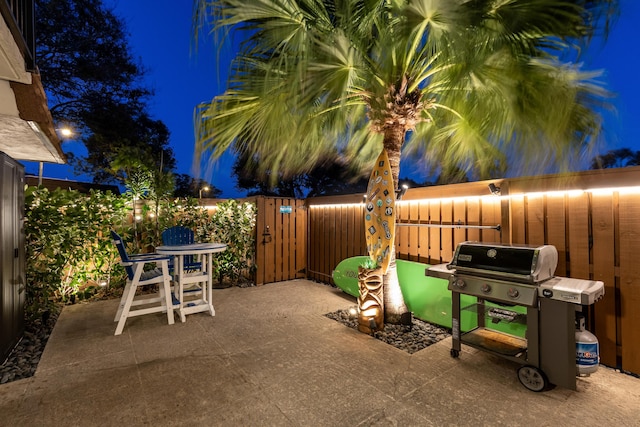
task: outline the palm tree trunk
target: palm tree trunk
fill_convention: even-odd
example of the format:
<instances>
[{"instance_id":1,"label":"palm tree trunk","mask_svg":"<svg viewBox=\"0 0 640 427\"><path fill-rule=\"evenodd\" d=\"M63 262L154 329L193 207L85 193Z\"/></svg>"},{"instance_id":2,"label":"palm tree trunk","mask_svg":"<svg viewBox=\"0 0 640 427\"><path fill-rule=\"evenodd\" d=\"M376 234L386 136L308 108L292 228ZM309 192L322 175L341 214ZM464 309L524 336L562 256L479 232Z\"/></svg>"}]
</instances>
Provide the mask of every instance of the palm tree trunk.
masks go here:
<instances>
[{"instance_id":1,"label":"palm tree trunk","mask_svg":"<svg viewBox=\"0 0 640 427\"><path fill-rule=\"evenodd\" d=\"M395 241L393 242L391 251L389 267L383 278L385 323L396 324L411 324L411 315L404 301L398 278L395 258L396 260ZM400 155L405 136L404 126L400 124L385 128L383 144L389 158L393 179L395 189L398 189L400 162Z\"/></svg>"}]
</instances>

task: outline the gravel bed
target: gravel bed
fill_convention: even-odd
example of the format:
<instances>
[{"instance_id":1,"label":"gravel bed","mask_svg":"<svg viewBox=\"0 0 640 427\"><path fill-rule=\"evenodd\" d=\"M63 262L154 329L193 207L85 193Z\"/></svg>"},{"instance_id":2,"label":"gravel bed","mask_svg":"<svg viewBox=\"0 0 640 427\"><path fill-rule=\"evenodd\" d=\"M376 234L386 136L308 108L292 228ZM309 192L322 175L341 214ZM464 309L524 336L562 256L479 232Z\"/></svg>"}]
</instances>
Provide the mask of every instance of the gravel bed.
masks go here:
<instances>
[{"instance_id":1,"label":"gravel bed","mask_svg":"<svg viewBox=\"0 0 640 427\"><path fill-rule=\"evenodd\" d=\"M0 384L4 384L10 382L30 377L34 375L47 342L57 320L59 314L59 310L47 316L46 320L40 319L30 321L26 320L24 335L0 367Z\"/></svg>"},{"instance_id":2,"label":"gravel bed","mask_svg":"<svg viewBox=\"0 0 640 427\"><path fill-rule=\"evenodd\" d=\"M406 352L412 354L440 341L450 336L450 330L415 318L412 318L412 326L384 324L384 330L372 334L375 338ZM326 317L335 320L344 325L357 330L357 307L353 306L342 310L325 314Z\"/></svg>"}]
</instances>

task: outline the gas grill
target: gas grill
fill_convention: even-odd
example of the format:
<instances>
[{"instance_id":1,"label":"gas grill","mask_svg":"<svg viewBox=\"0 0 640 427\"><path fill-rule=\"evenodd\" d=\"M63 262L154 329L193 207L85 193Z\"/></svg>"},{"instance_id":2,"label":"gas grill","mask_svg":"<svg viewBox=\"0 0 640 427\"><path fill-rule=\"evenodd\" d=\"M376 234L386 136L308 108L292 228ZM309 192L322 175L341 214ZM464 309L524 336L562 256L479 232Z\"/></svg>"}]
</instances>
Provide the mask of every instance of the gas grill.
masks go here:
<instances>
[{"instance_id":1,"label":"gas grill","mask_svg":"<svg viewBox=\"0 0 640 427\"><path fill-rule=\"evenodd\" d=\"M557 267L558 255L556 248L550 245L535 246L492 244L473 242L463 242L457 246L453 259L449 264L440 264L427 269L426 274L448 280L448 288L452 293L452 357L460 357L461 343L519 363L518 378L525 387L533 391L542 391L552 384L575 390L577 373L576 360L575 320L577 312L601 299L604 294L604 282L553 276ZM501 322L526 324L525 338L497 330L492 326ZM468 331L461 327L461 313L470 311L476 315L474 325ZM469 295L474 303L461 307L461 295Z\"/></svg>"}]
</instances>

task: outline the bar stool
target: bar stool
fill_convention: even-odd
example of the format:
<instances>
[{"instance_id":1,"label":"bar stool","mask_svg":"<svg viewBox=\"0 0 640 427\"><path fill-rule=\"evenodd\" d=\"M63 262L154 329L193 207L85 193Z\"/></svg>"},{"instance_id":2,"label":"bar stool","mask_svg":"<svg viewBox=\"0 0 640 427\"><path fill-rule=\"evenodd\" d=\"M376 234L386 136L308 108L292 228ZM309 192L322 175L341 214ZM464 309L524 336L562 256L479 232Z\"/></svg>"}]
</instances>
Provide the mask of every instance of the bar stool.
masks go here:
<instances>
[{"instance_id":1,"label":"bar stool","mask_svg":"<svg viewBox=\"0 0 640 427\"><path fill-rule=\"evenodd\" d=\"M125 268L127 275L126 283L115 319L118 323L114 335L121 335L127 318L142 315L166 311L169 324L174 324L173 307L171 295L171 278L168 265L170 257L153 253L149 254L128 255L121 237L115 231L111 230L111 235L121 257L121 264ZM159 292L155 294L143 295L138 298L135 296L137 288L145 285L160 284ZM144 271L145 264L154 263L156 267L152 270ZM131 309L139 306L147 306L143 308Z\"/></svg>"}]
</instances>

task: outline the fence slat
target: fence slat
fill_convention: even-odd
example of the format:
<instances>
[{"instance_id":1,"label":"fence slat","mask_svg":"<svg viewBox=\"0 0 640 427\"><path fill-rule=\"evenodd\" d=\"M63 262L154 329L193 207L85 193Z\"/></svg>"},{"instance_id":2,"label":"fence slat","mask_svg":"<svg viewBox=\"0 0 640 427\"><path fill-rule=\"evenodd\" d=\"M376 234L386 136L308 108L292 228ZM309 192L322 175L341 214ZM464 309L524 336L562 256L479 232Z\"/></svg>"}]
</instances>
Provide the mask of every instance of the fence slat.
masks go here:
<instances>
[{"instance_id":1,"label":"fence slat","mask_svg":"<svg viewBox=\"0 0 640 427\"><path fill-rule=\"evenodd\" d=\"M424 263L428 263L430 259L429 234L430 229L425 227L419 227L417 231L418 233L419 257L418 261ZM429 207L428 202L419 202L419 219L421 223L428 223L429 217Z\"/></svg>"},{"instance_id":2,"label":"fence slat","mask_svg":"<svg viewBox=\"0 0 640 427\"><path fill-rule=\"evenodd\" d=\"M490 198L492 199L483 198L481 201L481 225L488 226L495 226L499 224L501 225L501 200L498 198ZM492 230L486 230L482 229L480 235L480 240L483 242L501 242L501 237L502 231Z\"/></svg>"},{"instance_id":3,"label":"fence slat","mask_svg":"<svg viewBox=\"0 0 640 427\"><path fill-rule=\"evenodd\" d=\"M443 228L440 233L441 237L441 257L444 262L452 261L455 241L454 240L454 229L448 228ZM441 223L451 225L453 222L453 202L450 200L443 200L440 205L441 207Z\"/></svg>"},{"instance_id":4,"label":"fence slat","mask_svg":"<svg viewBox=\"0 0 640 427\"><path fill-rule=\"evenodd\" d=\"M601 363L611 366L616 366L616 347L617 343L616 332L615 249L615 233L613 199L613 195L593 195L592 199L593 257L593 278L604 282L605 288L605 297L595 305L594 332L600 343L600 353Z\"/></svg>"},{"instance_id":5,"label":"fence slat","mask_svg":"<svg viewBox=\"0 0 640 427\"><path fill-rule=\"evenodd\" d=\"M441 229L429 229L429 235L430 241L429 245L430 249L430 263L435 264L439 264L443 262L441 250ZM441 213L440 206L440 202L435 201L429 203L429 215L430 223L440 224L442 220L440 214Z\"/></svg>"},{"instance_id":6,"label":"fence slat","mask_svg":"<svg viewBox=\"0 0 640 427\"><path fill-rule=\"evenodd\" d=\"M342 231L340 234L340 244L338 249L340 253L339 259L341 260L349 257L348 253L349 241L348 234L349 236L349 222L348 224L349 211L348 207L344 206L345 207L340 207L339 220L341 225L340 230Z\"/></svg>"},{"instance_id":7,"label":"fence slat","mask_svg":"<svg viewBox=\"0 0 640 427\"><path fill-rule=\"evenodd\" d=\"M466 203L466 216L465 220L466 224L471 225L481 225L480 198L474 199L468 199ZM480 241L480 229L468 229L467 231L466 240L475 241Z\"/></svg>"},{"instance_id":8,"label":"fence slat","mask_svg":"<svg viewBox=\"0 0 640 427\"><path fill-rule=\"evenodd\" d=\"M308 239L307 232L307 219L308 217L306 203L302 200L298 200L296 204L296 216L295 214L296 222L295 228L296 248L296 255L295 278L302 278L306 276L307 266L307 250L308 246L307 239Z\"/></svg>"},{"instance_id":9,"label":"fence slat","mask_svg":"<svg viewBox=\"0 0 640 427\"><path fill-rule=\"evenodd\" d=\"M274 199L265 199L265 222L269 225L270 241L266 242L265 246L264 269L265 283L270 283L275 281L275 272L276 256L278 241L278 237L275 233L275 212L274 214L275 203Z\"/></svg>"},{"instance_id":10,"label":"fence slat","mask_svg":"<svg viewBox=\"0 0 640 427\"><path fill-rule=\"evenodd\" d=\"M526 223L527 231L527 243L533 245L541 245L545 244L545 228L544 201L542 196L536 197L528 197L526 205L527 213L527 225Z\"/></svg>"},{"instance_id":11,"label":"fence slat","mask_svg":"<svg viewBox=\"0 0 640 427\"><path fill-rule=\"evenodd\" d=\"M310 277L315 280L323 280L319 277L318 273L320 269L320 265L319 258L324 248L325 242L320 231L323 210L310 208L309 222L310 222L309 226L310 232L308 248L309 254L307 261Z\"/></svg>"},{"instance_id":12,"label":"fence slat","mask_svg":"<svg viewBox=\"0 0 640 427\"><path fill-rule=\"evenodd\" d=\"M511 198L511 213L510 217L511 221L511 243L516 244L526 244L526 236L525 231L526 227L525 204L525 200L524 196L515 196Z\"/></svg>"},{"instance_id":13,"label":"fence slat","mask_svg":"<svg viewBox=\"0 0 640 427\"><path fill-rule=\"evenodd\" d=\"M589 217L589 206L587 193L576 196L568 196L567 207L567 213L568 225L567 229L569 238L569 272L571 277L585 279L589 279L590 268Z\"/></svg>"},{"instance_id":14,"label":"fence slat","mask_svg":"<svg viewBox=\"0 0 640 427\"><path fill-rule=\"evenodd\" d=\"M403 259L409 259L409 239L410 227L396 227L395 235L396 257ZM397 216L396 221L405 223L410 221L408 205L404 203L398 203L396 206L396 214Z\"/></svg>"},{"instance_id":15,"label":"fence slat","mask_svg":"<svg viewBox=\"0 0 640 427\"><path fill-rule=\"evenodd\" d=\"M347 245L347 249L344 256L347 258L353 256L355 252L359 249L359 244L361 231L357 225L355 209L351 206L346 206L345 211L347 220L346 225L346 232L347 238L345 242Z\"/></svg>"},{"instance_id":16,"label":"fence slat","mask_svg":"<svg viewBox=\"0 0 640 427\"><path fill-rule=\"evenodd\" d=\"M567 259L566 234L566 229L565 200L564 196L545 197L547 214L546 220L547 228L547 244L555 246L558 252L558 263L555 274L559 276L566 276L567 272Z\"/></svg>"},{"instance_id":17,"label":"fence slat","mask_svg":"<svg viewBox=\"0 0 640 427\"><path fill-rule=\"evenodd\" d=\"M265 227L264 198L258 197L256 200L256 234L255 238L256 244L256 272L255 277L256 285L260 285L265 283L264 278L264 265L265 247L263 243L263 231Z\"/></svg>"},{"instance_id":18,"label":"fence slat","mask_svg":"<svg viewBox=\"0 0 640 427\"><path fill-rule=\"evenodd\" d=\"M283 214L281 208L286 205L286 201L281 199L276 199L274 202L275 235L277 236L277 244L275 254L275 262L274 281L281 281L285 279L289 271L289 257L288 244L284 244L285 241L288 241L289 237L288 230L289 232L289 220L288 215Z\"/></svg>"},{"instance_id":19,"label":"fence slat","mask_svg":"<svg viewBox=\"0 0 640 427\"><path fill-rule=\"evenodd\" d=\"M457 199L452 203L453 211L453 223L462 224L466 224L466 220L467 212L465 201L462 199ZM463 228L453 228L453 242L452 246L451 259L453 256L453 249L460 243L464 241L469 240L467 236L467 229Z\"/></svg>"},{"instance_id":20,"label":"fence slat","mask_svg":"<svg viewBox=\"0 0 640 427\"><path fill-rule=\"evenodd\" d=\"M640 199L637 194L619 194L619 225L620 247L620 311L620 330L622 361L622 369L635 373L640 373L640 263L637 258L640 253L640 229L638 225L640 218Z\"/></svg>"},{"instance_id":21,"label":"fence slat","mask_svg":"<svg viewBox=\"0 0 640 427\"><path fill-rule=\"evenodd\" d=\"M418 245L419 236L416 230L407 230L409 239L408 240L409 246L408 253L409 255L408 260L418 261L420 256L419 251L419 243ZM419 223L419 202L409 202L409 218L410 222L415 223ZM404 228L410 228L409 226Z\"/></svg>"}]
</instances>

